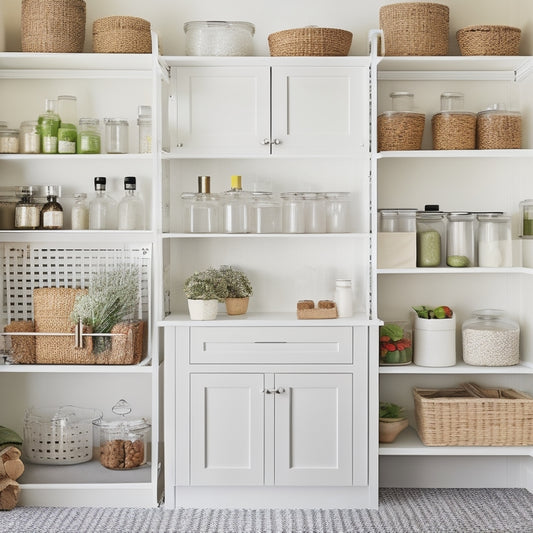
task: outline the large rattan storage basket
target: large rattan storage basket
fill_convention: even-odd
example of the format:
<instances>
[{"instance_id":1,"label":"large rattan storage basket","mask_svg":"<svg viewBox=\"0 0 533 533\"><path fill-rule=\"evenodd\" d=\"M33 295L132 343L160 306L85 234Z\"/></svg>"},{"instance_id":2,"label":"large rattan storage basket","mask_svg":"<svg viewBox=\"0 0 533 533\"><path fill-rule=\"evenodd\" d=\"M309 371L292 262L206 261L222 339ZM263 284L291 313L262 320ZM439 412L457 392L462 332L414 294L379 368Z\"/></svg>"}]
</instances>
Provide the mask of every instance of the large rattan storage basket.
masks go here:
<instances>
[{"instance_id":1,"label":"large rattan storage basket","mask_svg":"<svg viewBox=\"0 0 533 533\"><path fill-rule=\"evenodd\" d=\"M151 53L152 49L150 26L150 22L141 18L126 16L112 16L98 19L93 22L93 52L98 53L134 53L138 54Z\"/></svg>"},{"instance_id":2,"label":"large rattan storage basket","mask_svg":"<svg viewBox=\"0 0 533 533\"><path fill-rule=\"evenodd\" d=\"M379 115L377 120L378 140L378 151L421 150L423 133L425 125L425 114L420 113L397 111L388 111Z\"/></svg>"},{"instance_id":3,"label":"large rattan storage basket","mask_svg":"<svg viewBox=\"0 0 533 533\"><path fill-rule=\"evenodd\" d=\"M289 29L270 34L268 38L269 47L271 56L347 56L354 36L351 32L342 29L318 27L303 27L305 28Z\"/></svg>"},{"instance_id":4,"label":"large rattan storage basket","mask_svg":"<svg viewBox=\"0 0 533 533\"><path fill-rule=\"evenodd\" d=\"M484 55L503 56L519 55L521 32L520 28L500 25L479 25L475 26L468 26L457 31L456 36L459 47L462 55L467 56Z\"/></svg>"},{"instance_id":5,"label":"large rattan storage basket","mask_svg":"<svg viewBox=\"0 0 533 533\"><path fill-rule=\"evenodd\" d=\"M415 417L419 435L423 443L428 446L533 446L533 397L513 389L497 388L483 388L473 384L465 384L457 388L441 389L432 389L414 388Z\"/></svg>"},{"instance_id":6,"label":"large rattan storage basket","mask_svg":"<svg viewBox=\"0 0 533 533\"><path fill-rule=\"evenodd\" d=\"M379 21L384 37L384 55L391 56L434 56L447 55L449 38L449 8L443 4L419 2L409 2L386 5L381 7L379 13Z\"/></svg>"},{"instance_id":7,"label":"large rattan storage basket","mask_svg":"<svg viewBox=\"0 0 533 533\"><path fill-rule=\"evenodd\" d=\"M86 4L84 0L23 0L21 11L21 39L23 52L72 53L79 53L83 51L85 36L86 14Z\"/></svg>"}]
</instances>

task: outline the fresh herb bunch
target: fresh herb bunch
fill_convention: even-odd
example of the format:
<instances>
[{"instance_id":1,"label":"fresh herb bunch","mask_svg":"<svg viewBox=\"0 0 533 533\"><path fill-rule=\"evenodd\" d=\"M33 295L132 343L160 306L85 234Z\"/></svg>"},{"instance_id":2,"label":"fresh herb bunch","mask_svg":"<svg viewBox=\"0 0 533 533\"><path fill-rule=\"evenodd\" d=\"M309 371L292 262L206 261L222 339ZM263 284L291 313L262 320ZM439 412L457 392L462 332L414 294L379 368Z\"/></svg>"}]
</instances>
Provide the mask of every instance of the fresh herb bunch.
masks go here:
<instances>
[{"instance_id":1,"label":"fresh herb bunch","mask_svg":"<svg viewBox=\"0 0 533 533\"><path fill-rule=\"evenodd\" d=\"M196 272L185 280L184 289L185 296L189 299L200 300L207 300L216 299L223 302L228 295L228 291L227 284L220 270L211 267L206 270L200 272Z\"/></svg>"},{"instance_id":2,"label":"fresh herb bunch","mask_svg":"<svg viewBox=\"0 0 533 533\"><path fill-rule=\"evenodd\" d=\"M133 318L139 302L139 269L136 265L126 264L115 269L94 274L90 281L88 293L77 297L71 315L71 319L75 324L81 319L82 323L90 327L94 333L110 333L114 325L126 319ZM110 347L110 339L103 337L95 337L95 352L98 353Z\"/></svg>"},{"instance_id":3,"label":"fresh herb bunch","mask_svg":"<svg viewBox=\"0 0 533 533\"><path fill-rule=\"evenodd\" d=\"M404 408L396 404L388 402L380 402L379 407L379 418L404 418Z\"/></svg>"},{"instance_id":4,"label":"fresh herb bunch","mask_svg":"<svg viewBox=\"0 0 533 533\"><path fill-rule=\"evenodd\" d=\"M220 268L220 271L226 283L228 292L227 298L243 298L251 296L253 292L252 286L247 276L240 270L230 266L225 266Z\"/></svg>"}]
</instances>

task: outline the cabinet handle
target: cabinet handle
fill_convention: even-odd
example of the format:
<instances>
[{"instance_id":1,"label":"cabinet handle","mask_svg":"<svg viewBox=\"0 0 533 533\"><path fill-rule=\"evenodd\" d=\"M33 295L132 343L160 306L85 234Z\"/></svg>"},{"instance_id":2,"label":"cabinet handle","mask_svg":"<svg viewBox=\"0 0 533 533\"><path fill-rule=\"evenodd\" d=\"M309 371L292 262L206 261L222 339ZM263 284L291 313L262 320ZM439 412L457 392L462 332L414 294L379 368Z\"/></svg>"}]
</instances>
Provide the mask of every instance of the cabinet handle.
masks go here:
<instances>
[{"instance_id":1,"label":"cabinet handle","mask_svg":"<svg viewBox=\"0 0 533 533\"><path fill-rule=\"evenodd\" d=\"M274 393L279 394L281 394L285 393L285 389L282 387L278 387L278 388L274 390Z\"/></svg>"},{"instance_id":2,"label":"cabinet handle","mask_svg":"<svg viewBox=\"0 0 533 533\"><path fill-rule=\"evenodd\" d=\"M277 145L281 144L281 140L277 138L275 139L270 143L276 145Z\"/></svg>"},{"instance_id":3,"label":"cabinet handle","mask_svg":"<svg viewBox=\"0 0 533 533\"><path fill-rule=\"evenodd\" d=\"M272 394L273 392L272 390L268 389L263 389L262 392L266 394Z\"/></svg>"},{"instance_id":4,"label":"cabinet handle","mask_svg":"<svg viewBox=\"0 0 533 533\"><path fill-rule=\"evenodd\" d=\"M179 148L183 147L183 143L177 143L176 147Z\"/></svg>"},{"instance_id":5,"label":"cabinet handle","mask_svg":"<svg viewBox=\"0 0 533 533\"><path fill-rule=\"evenodd\" d=\"M270 139L266 138L264 138L261 142L262 145L270 145L271 143Z\"/></svg>"}]
</instances>

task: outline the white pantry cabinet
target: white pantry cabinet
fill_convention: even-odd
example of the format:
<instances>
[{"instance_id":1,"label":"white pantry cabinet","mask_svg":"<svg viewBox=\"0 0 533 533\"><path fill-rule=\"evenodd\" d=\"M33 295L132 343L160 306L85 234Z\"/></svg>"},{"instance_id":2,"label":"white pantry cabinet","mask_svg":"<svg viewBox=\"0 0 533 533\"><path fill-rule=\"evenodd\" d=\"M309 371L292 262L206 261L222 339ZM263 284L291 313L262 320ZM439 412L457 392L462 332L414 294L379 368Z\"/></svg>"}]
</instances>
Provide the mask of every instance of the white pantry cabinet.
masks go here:
<instances>
[{"instance_id":1,"label":"white pantry cabinet","mask_svg":"<svg viewBox=\"0 0 533 533\"><path fill-rule=\"evenodd\" d=\"M178 66L171 73L174 97L171 101L175 106L176 127L170 131L170 150L184 156L199 155L211 157L215 155L260 156L271 154L288 156L317 155L351 155L368 149L366 135L359 121L368 108L365 81L367 74L366 70L342 66L306 65L282 66L263 64L259 61L251 61L249 66L243 66L243 60L239 66Z\"/></svg>"},{"instance_id":2,"label":"white pantry cabinet","mask_svg":"<svg viewBox=\"0 0 533 533\"><path fill-rule=\"evenodd\" d=\"M1 278L1 329L12 320L32 320L32 291L34 287L87 287L93 273L126 262L139 265L141 296L139 314L145 322L146 357L137 365L82 365L6 364L10 359L3 356L0 366L0 399L2 424L23 435L24 412L27 408L71 405L101 410L107 419L113 416L111 409L121 398L126 399L137 417L145 417L151 421L147 464L132 471L113 471L101 466L96 450L92 461L71 465L32 464L23 457L26 472L18 479L21 486L19 504L35 506L76 506L155 507L159 500L159 380L160 364L153 308L158 298L152 291L154 228L152 220L158 157L154 154L137 154L137 105L156 105L154 86L154 55L0 53L0 87L4 97L0 106L0 116L14 129L24 120L36 120L43 110L45 98L54 98L61 94L76 95L79 116L100 118L118 115L129 120L131 153L123 155L98 154L86 155L0 154L1 196L12 196L14 187L21 185L61 185L62 194L59 200L64 210L64 229L55 231L0 230ZM84 192L92 200L94 176L108 177L109 192L118 202L123 194L123 177L134 174L145 201L148 229L144 231L72 231L70 216L74 193Z\"/></svg>"}]
</instances>

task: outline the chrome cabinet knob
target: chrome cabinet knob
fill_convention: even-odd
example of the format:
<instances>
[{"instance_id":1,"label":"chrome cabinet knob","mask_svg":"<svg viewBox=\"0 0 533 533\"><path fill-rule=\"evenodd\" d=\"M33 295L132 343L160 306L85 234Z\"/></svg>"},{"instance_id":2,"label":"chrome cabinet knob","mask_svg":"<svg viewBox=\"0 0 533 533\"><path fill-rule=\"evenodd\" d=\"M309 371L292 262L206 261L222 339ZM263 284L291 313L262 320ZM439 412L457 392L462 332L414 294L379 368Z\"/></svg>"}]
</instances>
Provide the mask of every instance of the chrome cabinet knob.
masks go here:
<instances>
[{"instance_id":1,"label":"chrome cabinet knob","mask_svg":"<svg viewBox=\"0 0 533 533\"><path fill-rule=\"evenodd\" d=\"M271 144L270 139L266 138L264 138L261 142L262 145L269 145Z\"/></svg>"},{"instance_id":2,"label":"chrome cabinet knob","mask_svg":"<svg viewBox=\"0 0 533 533\"><path fill-rule=\"evenodd\" d=\"M281 144L281 140L277 138L275 139L272 141L271 140L271 144L277 145Z\"/></svg>"},{"instance_id":3,"label":"chrome cabinet knob","mask_svg":"<svg viewBox=\"0 0 533 533\"><path fill-rule=\"evenodd\" d=\"M277 394L281 394L285 393L285 389L283 387L279 387L273 391Z\"/></svg>"}]
</instances>

